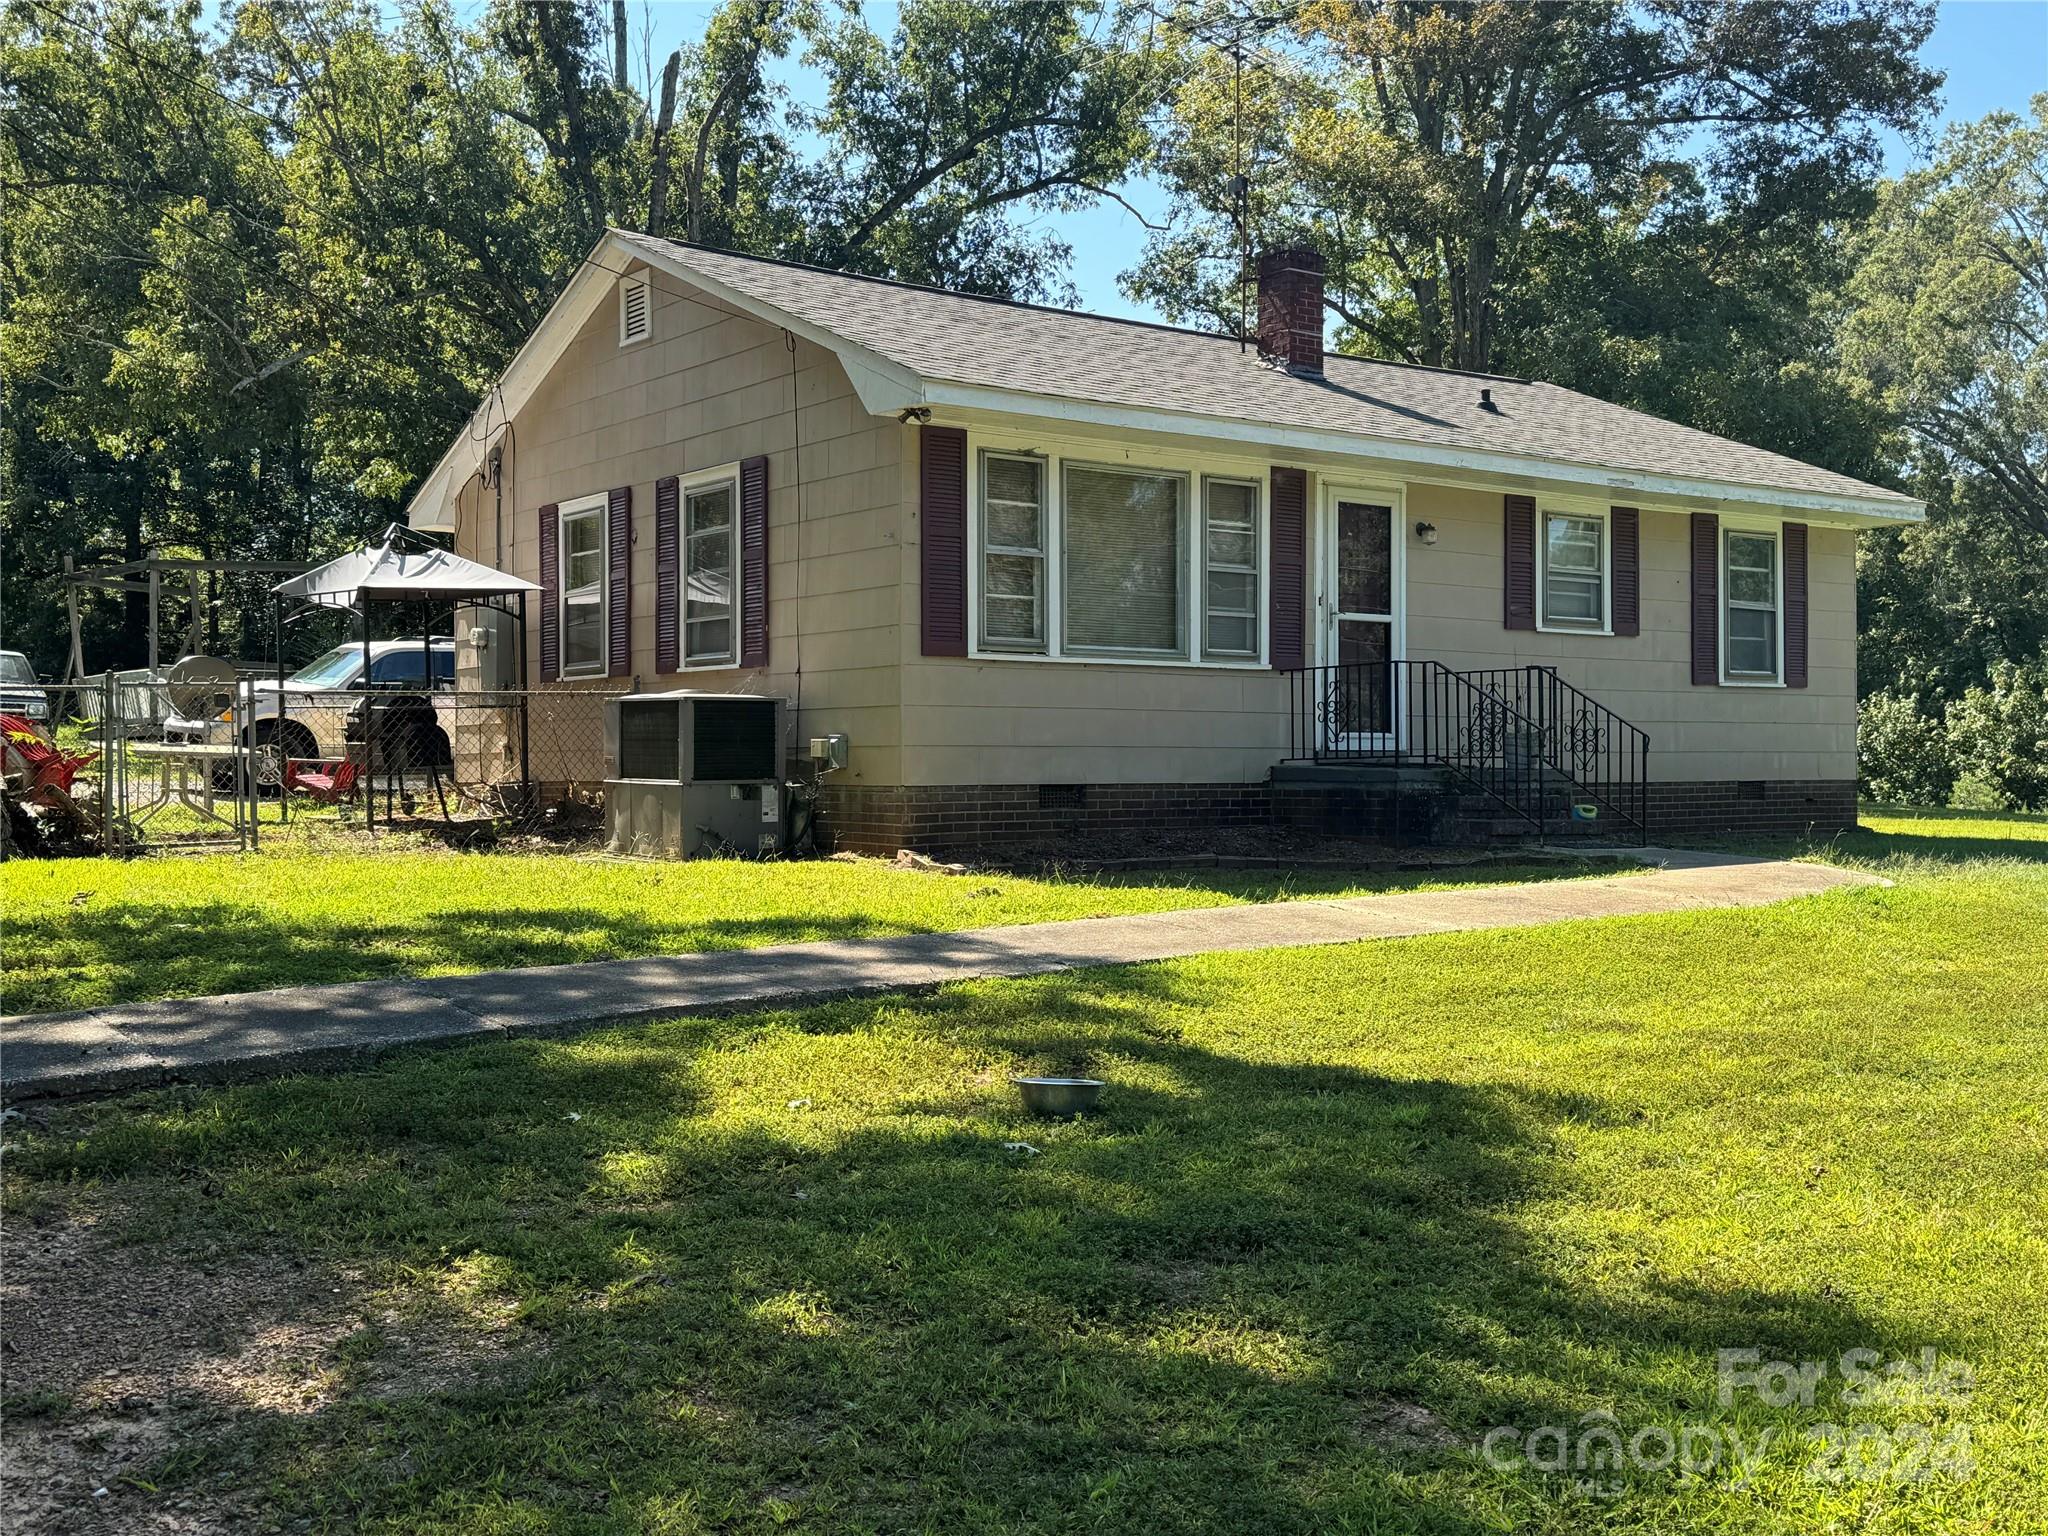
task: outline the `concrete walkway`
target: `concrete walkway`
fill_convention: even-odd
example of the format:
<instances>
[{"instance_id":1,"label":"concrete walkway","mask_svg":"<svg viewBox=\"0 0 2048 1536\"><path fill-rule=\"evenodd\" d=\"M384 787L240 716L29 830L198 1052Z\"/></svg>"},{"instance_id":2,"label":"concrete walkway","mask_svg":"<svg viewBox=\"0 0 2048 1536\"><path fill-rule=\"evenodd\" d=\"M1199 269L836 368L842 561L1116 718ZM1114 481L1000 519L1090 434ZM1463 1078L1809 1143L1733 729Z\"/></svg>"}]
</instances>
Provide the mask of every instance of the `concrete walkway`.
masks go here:
<instances>
[{"instance_id":1,"label":"concrete walkway","mask_svg":"<svg viewBox=\"0 0 2048 1536\"><path fill-rule=\"evenodd\" d=\"M1886 883L1873 876L1812 864L1651 850L1624 853L1661 866L1650 873L1342 899L1307 900L499 971L424 980L373 981L0 1018L0 1095L10 1098L100 1092L168 1081L219 1080L354 1063L396 1045L575 1031L617 1021L790 1005L981 978L1027 976L1083 966L1145 962L1203 953L1328 944L1605 917L1763 905L1846 886Z\"/></svg>"}]
</instances>

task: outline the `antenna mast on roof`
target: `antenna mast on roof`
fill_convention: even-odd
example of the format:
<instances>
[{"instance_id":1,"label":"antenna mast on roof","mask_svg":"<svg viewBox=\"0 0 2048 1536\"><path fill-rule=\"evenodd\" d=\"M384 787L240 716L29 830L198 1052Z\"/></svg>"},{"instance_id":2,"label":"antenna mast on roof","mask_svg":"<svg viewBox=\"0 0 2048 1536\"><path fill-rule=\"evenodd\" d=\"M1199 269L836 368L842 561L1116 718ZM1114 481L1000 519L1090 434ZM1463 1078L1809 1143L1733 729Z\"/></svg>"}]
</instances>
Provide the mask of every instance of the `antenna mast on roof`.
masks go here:
<instances>
[{"instance_id":1,"label":"antenna mast on roof","mask_svg":"<svg viewBox=\"0 0 2048 1536\"><path fill-rule=\"evenodd\" d=\"M1231 185L1240 256L1240 318L1239 337L1241 355L1247 350L1247 334L1249 330L1250 250L1248 195L1249 184L1243 168L1243 19L1238 17L1239 25L1232 38L1232 54L1234 66L1233 139L1233 175Z\"/></svg>"}]
</instances>

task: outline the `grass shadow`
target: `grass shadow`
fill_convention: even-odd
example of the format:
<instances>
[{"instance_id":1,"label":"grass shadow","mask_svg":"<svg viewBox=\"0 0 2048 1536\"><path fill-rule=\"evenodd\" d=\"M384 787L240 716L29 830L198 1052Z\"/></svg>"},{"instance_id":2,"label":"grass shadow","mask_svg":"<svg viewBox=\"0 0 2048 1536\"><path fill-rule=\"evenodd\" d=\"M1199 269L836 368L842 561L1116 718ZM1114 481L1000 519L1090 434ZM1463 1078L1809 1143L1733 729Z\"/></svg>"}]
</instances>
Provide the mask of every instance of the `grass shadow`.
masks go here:
<instances>
[{"instance_id":1,"label":"grass shadow","mask_svg":"<svg viewBox=\"0 0 2048 1536\"><path fill-rule=\"evenodd\" d=\"M1219 1000L1198 969L1141 966L925 998L669 1025L565 1043L513 1042L394 1059L367 1073L151 1096L125 1107L77 1110L74 1134L32 1142L25 1165L39 1179L153 1180L155 1221L348 1262L399 1290L473 1286L515 1308L537 1365L504 1378L374 1401L345 1396L315 1414L217 1433L168 1469L175 1487L250 1486L292 1518L429 1531L755 1529L799 1521L846 1530L1494 1531L1519 1522L1570 1527L1573 1494L1534 1474L1480 1470L1470 1449L1491 1425L1572 1424L1592 1408L1641 1424L1704 1408L1719 1347L1796 1360L1855 1346L1915 1349L1844 1296L1748 1284L1674 1286L1615 1273L1597 1281L1533 1212L1578 1193L1566 1135L1627 1120L1598 1094L1406 1077L1197 1044L1181 1020ZM1094 1066L1115 1082L1102 1116L1062 1126L1023 1121L1001 1077L1013 1065ZM1670 1486L1646 1475L1638 1492L1654 1508Z\"/></svg>"}]
</instances>

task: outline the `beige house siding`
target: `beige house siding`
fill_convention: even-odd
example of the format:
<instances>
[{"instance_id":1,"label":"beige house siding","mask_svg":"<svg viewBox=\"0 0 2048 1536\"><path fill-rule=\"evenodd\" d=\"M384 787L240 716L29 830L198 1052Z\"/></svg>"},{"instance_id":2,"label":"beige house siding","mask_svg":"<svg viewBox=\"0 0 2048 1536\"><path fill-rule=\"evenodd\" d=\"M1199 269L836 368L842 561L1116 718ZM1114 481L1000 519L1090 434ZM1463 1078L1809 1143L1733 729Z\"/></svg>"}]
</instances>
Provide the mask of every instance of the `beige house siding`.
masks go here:
<instances>
[{"instance_id":1,"label":"beige house siding","mask_svg":"<svg viewBox=\"0 0 2048 1536\"><path fill-rule=\"evenodd\" d=\"M1669 782L1736 780L1845 780L1855 778L1854 533L1814 526L1809 546L1810 682L1806 689L1693 686L1690 680L1689 523L1684 513L1644 511L1641 528L1642 634L1634 638L1506 630L1502 624L1502 494L1409 481L1399 531L1406 561L1406 655L1461 670L1542 663L1651 734L1651 778ZM1182 666L921 657L909 628L902 699L905 784L1229 783L1261 780L1288 748L1288 684L1273 672ZM1309 627L1318 627L1316 537L1310 541ZM918 602L915 553L906 540L906 613ZM1421 520L1437 524L1438 543L1426 547L1413 534ZM1311 525L1321 505L1321 483L1310 477Z\"/></svg>"},{"instance_id":2,"label":"beige house siding","mask_svg":"<svg viewBox=\"0 0 2048 1536\"><path fill-rule=\"evenodd\" d=\"M538 581L538 508L628 485L632 491L632 658L639 685L801 694L803 736L843 730L853 747L844 786L1243 784L1260 782L1287 750L1287 682L1269 669L931 657L919 653L918 430L866 414L835 357L800 339L793 355L780 328L734 313L656 273L652 339L621 348L614 302L602 303L506 434L502 528L491 489L472 479L457 498L457 550ZM1406 564L1406 655L1460 669L1542 663L1651 733L1651 777L1668 782L1854 779L1854 533L1814 525L1809 543L1810 686L1805 689L1694 687L1690 680L1687 517L1647 508L1641 522L1641 636L1624 638L1506 630L1501 626L1502 493L1409 481L1399 527ZM654 482L757 455L770 458L770 666L655 675ZM1310 631L1318 629L1315 521L1321 505L1321 475L1310 476ZM539 679L539 604L533 605L528 634L529 676ZM563 688L621 689L630 679L567 679ZM1436 524L1439 542L1425 547L1412 531L1420 520ZM1171 452L1154 442L1143 459L1171 464Z\"/></svg>"},{"instance_id":3,"label":"beige house siding","mask_svg":"<svg viewBox=\"0 0 2048 1536\"><path fill-rule=\"evenodd\" d=\"M1502 625L1503 524L1500 494L1412 483L1407 490L1408 655L1439 660L1457 670L1541 663L1651 734L1651 778L1666 781L1854 779L1855 775L1855 535L1851 531L1813 526L1809 539L1809 686L1804 689L1692 685L1689 518L1681 513L1644 510L1641 521L1641 632L1638 637L1596 636L1505 629ZM1424 547L1412 536L1415 522L1435 522L1438 544Z\"/></svg>"},{"instance_id":4,"label":"beige house siding","mask_svg":"<svg viewBox=\"0 0 2048 1536\"><path fill-rule=\"evenodd\" d=\"M492 491L474 479L461 491L456 514L456 550L538 582L540 507L627 486L632 490L631 655L640 688L692 687L798 695L800 664L803 732L846 731L854 748L847 778L863 783L900 784L899 645L906 428L867 415L833 355L799 338L793 358L781 329L725 310L656 273L651 339L621 348L616 304L603 303L514 420L506 441L502 560ZM656 674L654 482L724 465L758 454L769 457L770 665L759 669L728 667ZM528 635L529 677L540 679L538 599L532 599ZM562 689L621 689L633 678L564 678Z\"/></svg>"}]
</instances>

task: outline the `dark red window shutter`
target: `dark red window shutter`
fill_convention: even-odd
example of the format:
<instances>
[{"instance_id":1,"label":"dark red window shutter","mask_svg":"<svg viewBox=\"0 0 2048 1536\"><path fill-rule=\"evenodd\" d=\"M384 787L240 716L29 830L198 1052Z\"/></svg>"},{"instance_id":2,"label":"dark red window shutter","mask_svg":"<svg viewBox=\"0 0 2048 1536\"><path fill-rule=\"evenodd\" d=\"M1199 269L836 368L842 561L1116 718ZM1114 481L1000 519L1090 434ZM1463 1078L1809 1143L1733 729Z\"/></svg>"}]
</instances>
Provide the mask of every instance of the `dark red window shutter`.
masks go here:
<instances>
[{"instance_id":1,"label":"dark red window shutter","mask_svg":"<svg viewBox=\"0 0 2048 1536\"><path fill-rule=\"evenodd\" d=\"M1610 524L1612 571L1611 614L1613 632L1618 636L1638 636L1640 632L1640 514L1637 508L1617 506L1611 509Z\"/></svg>"},{"instance_id":2,"label":"dark red window shutter","mask_svg":"<svg viewBox=\"0 0 2048 1536\"><path fill-rule=\"evenodd\" d=\"M1719 679L1719 520L1715 514L1693 513L1691 519L1691 661L1693 685L1718 685Z\"/></svg>"},{"instance_id":3,"label":"dark red window shutter","mask_svg":"<svg viewBox=\"0 0 2048 1536\"><path fill-rule=\"evenodd\" d=\"M769 575L768 532L768 459L757 455L742 462L740 469L741 643L739 661L742 666L758 667L767 665L769 653L768 579Z\"/></svg>"},{"instance_id":4,"label":"dark red window shutter","mask_svg":"<svg viewBox=\"0 0 2048 1536\"><path fill-rule=\"evenodd\" d=\"M630 593L631 488L617 488L608 492L607 533L608 636L607 641L608 674L615 677L628 676L631 671Z\"/></svg>"},{"instance_id":5,"label":"dark red window shutter","mask_svg":"<svg viewBox=\"0 0 2048 1536\"><path fill-rule=\"evenodd\" d=\"M1802 523L1786 523L1783 527L1784 625L1784 681L1788 687L1801 688L1808 686L1808 526Z\"/></svg>"},{"instance_id":6,"label":"dark red window shutter","mask_svg":"<svg viewBox=\"0 0 2048 1536\"><path fill-rule=\"evenodd\" d=\"M1536 627L1535 602L1535 503L1531 496L1510 494L1504 497L1503 627L1509 629L1531 630Z\"/></svg>"},{"instance_id":7,"label":"dark red window shutter","mask_svg":"<svg viewBox=\"0 0 2048 1536\"><path fill-rule=\"evenodd\" d=\"M967 560L966 495L967 449L964 429L926 426L920 428L920 478L921 644L922 654L930 656L965 656L967 652Z\"/></svg>"},{"instance_id":8,"label":"dark red window shutter","mask_svg":"<svg viewBox=\"0 0 2048 1536\"><path fill-rule=\"evenodd\" d=\"M560 674L560 606L558 560L559 530L559 504L550 503L540 507L538 514L539 554L541 595L540 612L540 676L543 681L556 681Z\"/></svg>"},{"instance_id":9,"label":"dark red window shutter","mask_svg":"<svg viewBox=\"0 0 2048 1536\"><path fill-rule=\"evenodd\" d=\"M1307 533L1307 475L1304 469L1276 466L1271 469L1271 563L1269 631L1269 665L1278 670L1300 669L1306 662L1305 593Z\"/></svg>"},{"instance_id":10,"label":"dark red window shutter","mask_svg":"<svg viewBox=\"0 0 2048 1536\"><path fill-rule=\"evenodd\" d=\"M656 616L656 671L670 674L680 669L680 538L679 479L671 475L655 482Z\"/></svg>"}]
</instances>

